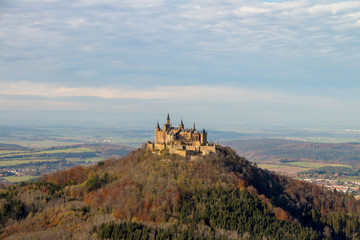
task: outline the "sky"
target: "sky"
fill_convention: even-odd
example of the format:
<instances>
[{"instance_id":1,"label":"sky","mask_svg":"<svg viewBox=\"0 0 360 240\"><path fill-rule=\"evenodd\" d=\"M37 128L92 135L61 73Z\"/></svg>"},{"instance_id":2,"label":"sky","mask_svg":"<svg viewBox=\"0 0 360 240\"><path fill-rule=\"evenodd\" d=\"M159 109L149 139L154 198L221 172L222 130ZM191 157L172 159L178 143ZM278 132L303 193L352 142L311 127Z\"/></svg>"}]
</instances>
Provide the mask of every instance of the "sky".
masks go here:
<instances>
[{"instance_id":1,"label":"sky","mask_svg":"<svg viewBox=\"0 0 360 240\"><path fill-rule=\"evenodd\" d=\"M360 1L308 0L283 1L233 0L70 0L0 0L0 104L1 124L19 121L59 120L65 123L80 123L94 121L98 125L117 122L125 127L132 123L147 127L155 125L155 121L164 122L168 112L178 122L181 117L191 125L194 120L205 126L220 127L229 124L245 125L250 124L325 126L345 125L360 128L360 18Z\"/></svg>"}]
</instances>

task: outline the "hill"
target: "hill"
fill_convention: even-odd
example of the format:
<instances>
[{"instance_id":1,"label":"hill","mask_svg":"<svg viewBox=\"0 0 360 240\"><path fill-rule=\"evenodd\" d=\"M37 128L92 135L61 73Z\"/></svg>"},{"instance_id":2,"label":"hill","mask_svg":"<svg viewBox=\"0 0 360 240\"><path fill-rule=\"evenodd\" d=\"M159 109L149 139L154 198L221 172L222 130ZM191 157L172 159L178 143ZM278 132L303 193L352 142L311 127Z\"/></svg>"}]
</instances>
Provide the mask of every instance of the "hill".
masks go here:
<instances>
[{"instance_id":1,"label":"hill","mask_svg":"<svg viewBox=\"0 0 360 240\"><path fill-rule=\"evenodd\" d=\"M226 142L226 145L230 146L243 156L252 161L260 163L265 162L271 162L280 160L289 161L316 161L338 163L354 165L360 165L360 143L316 143L299 141L276 139L254 139L250 140L235 140Z\"/></svg>"},{"instance_id":2,"label":"hill","mask_svg":"<svg viewBox=\"0 0 360 240\"><path fill-rule=\"evenodd\" d=\"M229 148L221 147L218 153L192 159L186 159L179 156L166 154L161 155L153 154L141 148L120 159L112 158L89 167L74 167L68 170L44 176L38 181L18 184L4 189L0 192L0 210L1 238L14 239L191 239L359 239L360 223L360 203L352 196L333 191L327 191L313 184L306 183L260 169L256 165L237 155Z\"/></svg>"},{"instance_id":3,"label":"hill","mask_svg":"<svg viewBox=\"0 0 360 240\"><path fill-rule=\"evenodd\" d=\"M0 143L0 150L15 150L24 151L29 150L29 148L20 146L18 145L12 144L8 144Z\"/></svg>"}]
</instances>

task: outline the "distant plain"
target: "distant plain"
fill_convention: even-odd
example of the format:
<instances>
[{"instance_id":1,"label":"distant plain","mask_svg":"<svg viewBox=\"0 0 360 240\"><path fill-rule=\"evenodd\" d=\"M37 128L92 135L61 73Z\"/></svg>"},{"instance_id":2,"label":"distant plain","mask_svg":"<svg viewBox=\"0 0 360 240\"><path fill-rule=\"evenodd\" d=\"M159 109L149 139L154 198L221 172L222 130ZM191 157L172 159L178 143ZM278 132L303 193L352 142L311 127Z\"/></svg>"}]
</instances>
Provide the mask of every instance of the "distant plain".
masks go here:
<instances>
[{"instance_id":1,"label":"distant plain","mask_svg":"<svg viewBox=\"0 0 360 240\"><path fill-rule=\"evenodd\" d=\"M249 160L255 162L262 168L293 176L300 172L323 167L348 167L357 166L360 159L360 134L355 131L349 131L342 129L321 130L317 129L293 129L280 127L272 129L268 128L258 129L253 128L209 129L209 141L218 142L222 145L229 146L236 150L238 154L245 157ZM28 168L35 165L37 169L46 164L61 165L58 169L66 168L75 165L89 165L105 159L111 155L96 155L94 149L83 144L96 144L100 146L114 145L119 146L126 146L130 149L139 147L144 143L155 138L153 129L143 130L133 130L117 128L68 127L64 126L32 127L14 127L0 126L0 143L21 146L17 149L3 147L0 151L0 168ZM41 176L35 173L31 175L21 175L3 176L3 182L17 182ZM71 156L71 154L79 154L79 156Z\"/></svg>"}]
</instances>

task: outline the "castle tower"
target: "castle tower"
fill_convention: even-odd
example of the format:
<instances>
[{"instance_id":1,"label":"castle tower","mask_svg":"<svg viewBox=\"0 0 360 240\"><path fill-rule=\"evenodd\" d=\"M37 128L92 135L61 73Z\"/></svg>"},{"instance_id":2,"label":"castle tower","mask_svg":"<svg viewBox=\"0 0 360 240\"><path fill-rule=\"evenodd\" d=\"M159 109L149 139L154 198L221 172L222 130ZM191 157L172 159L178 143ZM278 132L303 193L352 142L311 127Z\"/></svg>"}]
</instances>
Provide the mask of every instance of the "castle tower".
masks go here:
<instances>
[{"instance_id":1,"label":"castle tower","mask_svg":"<svg viewBox=\"0 0 360 240\"><path fill-rule=\"evenodd\" d=\"M160 130L159 122L157 122L157 126L156 126L155 130Z\"/></svg>"},{"instance_id":2,"label":"castle tower","mask_svg":"<svg viewBox=\"0 0 360 240\"><path fill-rule=\"evenodd\" d=\"M178 128L183 130L184 129L184 125L182 119L181 120Z\"/></svg>"},{"instance_id":3,"label":"castle tower","mask_svg":"<svg viewBox=\"0 0 360 240\"><path fill-rule=\"evenodd\" d=\"M207 134L204 128L200 135L200 140L201 144L205 144L207 141Z\"/></svg>"},{"instance_id":4,"label":"castle tower","mask_svg":"<svg viewBox=\"0 0 360 240\"><path fill-rule=\"evenodd\" d=\"M159 122L157 122L157 124L155 128L155 144L158 144L161 140L160 141L161 135L162 137L161 130L159 124Z\"/></svg>"},{"instance_id":5,"label":"castle tower","mask_svg":"<svg viewBox=\"0 0 360 240\"><path fill-rule=\"evenodd\" d=\"M164 126L163 131L166 132L170 129L172 128L172 126L170 122L170 117L168 112L167 119L166 125L165 123Z\"/></svg>"},{"instance_id":6,"label":"castle tower","mask_svg":"<svg viewBox=\"0 0 360 240\"><path fill-rule=\"evenodd\" d=\"M169 114L168 112L167 119L167 125L170 125L170 119Z\"/></svg>"}]
</instances>

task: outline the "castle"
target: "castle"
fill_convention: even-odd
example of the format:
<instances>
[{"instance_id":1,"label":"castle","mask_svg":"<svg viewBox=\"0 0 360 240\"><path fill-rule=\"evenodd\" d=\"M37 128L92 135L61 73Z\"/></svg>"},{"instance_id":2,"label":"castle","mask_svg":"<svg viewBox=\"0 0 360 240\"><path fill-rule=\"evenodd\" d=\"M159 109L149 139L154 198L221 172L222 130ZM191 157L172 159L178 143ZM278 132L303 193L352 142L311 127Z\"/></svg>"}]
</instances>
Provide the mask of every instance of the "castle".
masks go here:
<instances>
[{"instance_id":1,"label":"castle","mask_svg":"<svg viewBox=\"0 0 360 240\"><path fill-rule=\"evenodd\" d=\"M201 132L196 131L195 122L193 128L189 129L185 129L182 119L180 122L178 127L173 127L170 121L170 117L168 113L166 124L165 123L162 130L158 122L155 128L155 139L154 143L150 142L147 143L147 149L154 152L164 150L168 150L170 154L177 154L185 157L190 156L200 155L204 155L208 154L212 152L216 153L217 145L215 144L209 144L207 141L207 133L204 128Z\"/></svg>"}]
</instances>

